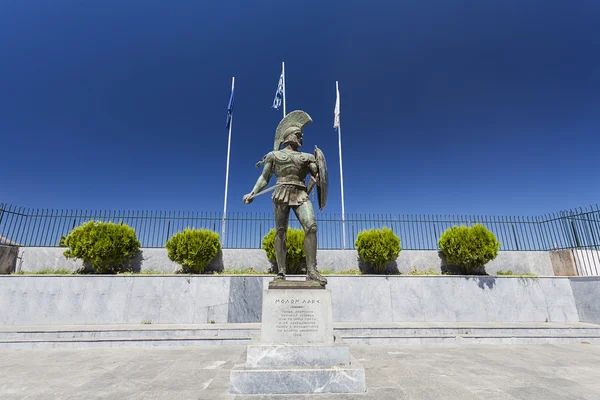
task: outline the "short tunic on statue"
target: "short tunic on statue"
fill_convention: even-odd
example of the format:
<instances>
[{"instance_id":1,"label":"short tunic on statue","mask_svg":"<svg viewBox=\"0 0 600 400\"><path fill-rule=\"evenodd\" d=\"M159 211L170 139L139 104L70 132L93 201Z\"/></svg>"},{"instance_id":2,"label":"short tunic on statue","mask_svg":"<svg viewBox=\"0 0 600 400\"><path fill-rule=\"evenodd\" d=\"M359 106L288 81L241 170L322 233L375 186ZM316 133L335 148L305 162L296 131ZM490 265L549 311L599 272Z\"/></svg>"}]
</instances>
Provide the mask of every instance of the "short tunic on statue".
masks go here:
<instances>
[{"instance_id":1,"label":"short tunic on statue","mask_svg":"<svg viewBox=\"0 0 600 400\"><path fill-rule=\"evenodd\" d=\"M301 187L297 185L289 184L283 184L275 189L272 198L273 202L279 204L286 204L290 206L298 206L304 203L309 200L308 193L307 195L306 187Z\"/></svg>"}]
</instances>

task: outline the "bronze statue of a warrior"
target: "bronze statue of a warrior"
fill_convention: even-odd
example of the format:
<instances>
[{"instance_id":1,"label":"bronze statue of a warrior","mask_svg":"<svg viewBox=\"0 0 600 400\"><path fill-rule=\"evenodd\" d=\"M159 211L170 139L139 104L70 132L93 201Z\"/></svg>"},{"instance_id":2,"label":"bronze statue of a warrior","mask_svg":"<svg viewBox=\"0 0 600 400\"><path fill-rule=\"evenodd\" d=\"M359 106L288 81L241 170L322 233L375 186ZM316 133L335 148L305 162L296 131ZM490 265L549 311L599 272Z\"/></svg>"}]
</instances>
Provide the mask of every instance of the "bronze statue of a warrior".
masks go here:
<instances>
[{"instance_id":1,"label":"bronze statue of a warrior","mask_svg":"<svg viewBox=\"0 0 600 400\"><path fill-rule=\"evenodd\" d=\"M286 115L279 124L276 131L273 151L264 156L257 166L264 165L263 170L251 192L243 197L244 203L248 204L252 202L256 196L262 194L272 175L276 174L277 180L272 197L276 224L275 249L278 272L276 279L285 279L286 267L286 236L290 210L293 210L305 233L304 246L306 257L307 278L324 286L328 281L316 270L317 236L317 227L314 210L308 195L316 184L320 210L325 206L327 199L327 168L323 153L315 145L315 154L304 153L297 150L302 146L303 134L303 128L313 120L305 111L296 110ZM311 178L307 186L305 182L309 174Z\"/></svg>"}]
</instances>

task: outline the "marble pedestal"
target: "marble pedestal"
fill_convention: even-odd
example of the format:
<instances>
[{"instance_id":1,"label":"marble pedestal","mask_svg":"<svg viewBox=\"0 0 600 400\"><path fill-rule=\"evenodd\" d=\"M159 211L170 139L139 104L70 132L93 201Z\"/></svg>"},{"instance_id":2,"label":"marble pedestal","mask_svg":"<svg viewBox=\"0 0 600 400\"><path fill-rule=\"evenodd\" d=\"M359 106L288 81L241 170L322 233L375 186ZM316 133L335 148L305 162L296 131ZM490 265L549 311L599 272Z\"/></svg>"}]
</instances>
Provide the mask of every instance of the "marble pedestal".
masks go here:
<instances>
[{"instance_id":1,"label":"marble pedestal","mask_svg":"<svg viewBox=\"0 0 600 400\"><path fill-rule=\"evenodd\" d=\"M325 289L286 288L264 290L263 299L261 337L259 341L248 346L245 365L232 369L230 377L230 393L235 394L281 394L304 393L361 393L366 391L365 370L351 355L348 346L334 337L331 307L331 292Z\"/></svg>"}]
</instances>

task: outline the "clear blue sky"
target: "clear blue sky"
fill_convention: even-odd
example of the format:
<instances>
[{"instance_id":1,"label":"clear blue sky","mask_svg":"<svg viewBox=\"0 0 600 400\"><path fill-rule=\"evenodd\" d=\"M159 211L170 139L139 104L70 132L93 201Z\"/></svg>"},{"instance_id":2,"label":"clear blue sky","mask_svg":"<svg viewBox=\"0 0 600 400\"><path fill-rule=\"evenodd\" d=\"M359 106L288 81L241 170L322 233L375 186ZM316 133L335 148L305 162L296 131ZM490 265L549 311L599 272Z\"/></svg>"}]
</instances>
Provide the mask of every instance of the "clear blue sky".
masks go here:
<instances>
[{"instance_id":1,"label":"clear blue sky","mask_svg":"<svg viewBox=\"0 0 600 400\"><path fill-rule=\"evenodd\" d=\"M251 189L260 171L253 166L272 147L274 132L282 113L271 108L282 62L286 62L287 110L304 109L315 121L305 129L305 151L312 152L315 143L324 150L330 168L331 192L327 212L340 213L340 198L337 135L332 127L336 80L340 80L346 205L347 212L386 213L539 214L600 201L600 5L599 1L463 0L357 1L246 1L148 0L46 1L6 0L0 1L0 201L31 207L105 209L144 209L222 211L227 141L225 119L232 75L237 79L231 155L229 211L272 211L268 195L247 206L240 199Z\"/></svg>"}]
</instances>

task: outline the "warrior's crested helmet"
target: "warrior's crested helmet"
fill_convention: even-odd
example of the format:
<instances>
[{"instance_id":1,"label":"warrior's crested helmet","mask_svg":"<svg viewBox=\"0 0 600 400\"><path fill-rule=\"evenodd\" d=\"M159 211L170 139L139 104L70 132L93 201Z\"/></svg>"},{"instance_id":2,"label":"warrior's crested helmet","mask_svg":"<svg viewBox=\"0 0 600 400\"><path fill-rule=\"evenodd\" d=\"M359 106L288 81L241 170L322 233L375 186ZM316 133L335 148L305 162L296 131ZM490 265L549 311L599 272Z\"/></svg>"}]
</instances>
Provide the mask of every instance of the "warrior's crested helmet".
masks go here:
<instances>
[{"instance_id":1,"label":"warrior's crested helmet","mask_svg":"<svg viewBox=\"0 0 600 400\"><path fill-rule=\"evenodd\" d=\"M286 140L290 135L299 133L308 124L312 122L311 118L305 111L297 110L289 113L281 120L276 130L274 145L274 151L279 150L281 145L286 142Z\"/></svg>"}]
</instances>

